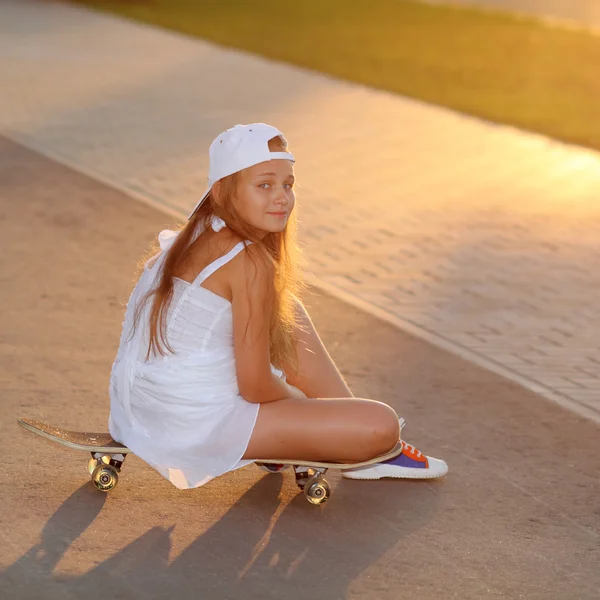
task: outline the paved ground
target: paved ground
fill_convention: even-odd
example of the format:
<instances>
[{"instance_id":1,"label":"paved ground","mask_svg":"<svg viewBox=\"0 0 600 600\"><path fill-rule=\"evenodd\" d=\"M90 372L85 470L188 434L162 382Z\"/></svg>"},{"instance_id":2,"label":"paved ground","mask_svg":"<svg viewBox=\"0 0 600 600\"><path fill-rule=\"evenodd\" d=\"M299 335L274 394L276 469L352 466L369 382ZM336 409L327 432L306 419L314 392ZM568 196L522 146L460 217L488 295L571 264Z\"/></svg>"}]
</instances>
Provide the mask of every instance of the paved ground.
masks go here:
<instances>
[{"instance_id":1,"label":"paved ground","mask_svg":"<svg viewBox=\"0 0 600 600\"><path fill-rule=\"evenodd\" d=\"M600 289L600 203L600 157L595 153L483 122L397 96L360 87L155 29L52 2L0 0L0 82L0 132L98 179L180 215L186 214L205 185L208 145L220 131L238 122L261 120L278 125L288 136L298 160L301 235L313 279L328 291L446 349L509 378L600 422L600 303L593 290Z\"/></svg>"},{"instance_id":2,"label":"paved ground","mask_svg":"<svg viewBox=\"0 0 600 600\"><path fill-rule=\"evenodd\" d=\"M424 0L442 4L470 5L480 7L518 12L546 18L550 20L554 20L570 22L587 28L600 29L600 3L596 0Z\"/></svg>"},{"instance_id":3,"label":"paved ground","mask_svg":"<svg viewBox=\"0 0 600 600\"><path fill-rule=\"evenodd\" d=\"M2 505L0 519L0 597L15 599L242 599L355 600L523 598L529 600L596 599L600 593L599 426L462 359L441 350L322 292L309 297L309 312L355 395L385 400L407 419L406 438L430 454L447 459L451 473L443 480L432 482L381 481L369 482L345 481L332 474L333 496L327 505L312 508L297 491L288 475L267 475L252 466L218 479L197 490L180 492L134 456L127 459L118 489L105 497L88 484L87 457L38 439L16 426L17 416L34 416L76 428L105 429L108 409L107 385L135 263L154 235L171 221L163 213L0 137L0 276L6 293L0 296L0 379L2 414L0 437L5 447L0 474Z\"/></svg>"}]
</instances>

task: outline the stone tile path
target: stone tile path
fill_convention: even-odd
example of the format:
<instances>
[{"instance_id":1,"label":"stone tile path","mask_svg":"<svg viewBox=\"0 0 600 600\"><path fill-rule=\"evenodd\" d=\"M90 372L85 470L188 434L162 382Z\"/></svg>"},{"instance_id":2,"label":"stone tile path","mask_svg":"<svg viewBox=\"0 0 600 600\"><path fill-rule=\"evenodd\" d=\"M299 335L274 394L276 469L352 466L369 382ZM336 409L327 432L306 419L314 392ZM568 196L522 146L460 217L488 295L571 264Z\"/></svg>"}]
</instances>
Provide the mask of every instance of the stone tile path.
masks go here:
<instances>
[{"instance_id":1,"label":"stone tile path","mask_svg":"<svg viewBox=\"0 0 600 600\"><path fill-rule=\"evenodd\" d=\"M134 23L58 3L8 0L0 1L0 133L178 215L184 216L206 183L208 145L220 131L239 122L266 121L283 129L298 160L300 237L310 267L309 277L326 289L414 333L520 383L594 420L600 418L600 154L506 127L490 124L446 110Z\"/></svg>"}]
</instances>

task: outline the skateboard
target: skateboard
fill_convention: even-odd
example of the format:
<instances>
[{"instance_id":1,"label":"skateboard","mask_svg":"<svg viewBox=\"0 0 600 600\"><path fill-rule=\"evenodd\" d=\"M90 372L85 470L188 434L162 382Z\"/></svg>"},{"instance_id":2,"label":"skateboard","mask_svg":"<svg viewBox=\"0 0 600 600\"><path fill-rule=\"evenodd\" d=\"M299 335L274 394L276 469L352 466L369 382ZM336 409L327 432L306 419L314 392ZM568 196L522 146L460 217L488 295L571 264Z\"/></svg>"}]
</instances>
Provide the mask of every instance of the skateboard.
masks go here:
<instances>
[{"instance_id":1,"label":"skateboard","mask_svg":"<svg viewBox=\"0 0 600 600\"><path fill-rule=\"evenodd\" d=\"M99 491L108 492L116 487L125 457L132 452L129 448L113 440L109 433L93 433L68 430L50 425L38 420L26 418L19 418L17 423L27 430L39 436L72 449L91 453L88 468L92 482ZM255 464L270 473L276 473L288 468L293 468L297 485L311 504L317 505L327 501L331 493L329 484L324 476L328 469L344 470L364 467L396 457L402 453L402 445L400 441L395 448L383 455L367 461L349 464L283 459L255 459Z\"/></svg>"}]
</instances>

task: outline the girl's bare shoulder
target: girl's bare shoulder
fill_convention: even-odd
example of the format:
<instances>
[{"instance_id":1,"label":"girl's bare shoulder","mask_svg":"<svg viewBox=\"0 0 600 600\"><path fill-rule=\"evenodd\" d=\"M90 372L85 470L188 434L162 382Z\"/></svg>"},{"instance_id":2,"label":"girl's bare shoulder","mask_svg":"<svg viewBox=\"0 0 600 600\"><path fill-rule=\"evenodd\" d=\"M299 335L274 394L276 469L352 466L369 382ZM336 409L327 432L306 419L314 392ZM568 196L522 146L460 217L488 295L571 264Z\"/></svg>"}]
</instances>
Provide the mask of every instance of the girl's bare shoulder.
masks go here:
<instances>
[{"instance_id":1,"label":"girl's bare shoulder","mask_svg":"<svg viewBox=\"0 0 600 600\"><path fill-rule=\"evenodd\" d=\"M242 251L237 254L235 258L231 261L230 280L232 291L247 292L250 287L256 288L257 287L267 288L273 281L275 273L274 264L256 244L248 243Z\"/></svg>"}]
</instances>

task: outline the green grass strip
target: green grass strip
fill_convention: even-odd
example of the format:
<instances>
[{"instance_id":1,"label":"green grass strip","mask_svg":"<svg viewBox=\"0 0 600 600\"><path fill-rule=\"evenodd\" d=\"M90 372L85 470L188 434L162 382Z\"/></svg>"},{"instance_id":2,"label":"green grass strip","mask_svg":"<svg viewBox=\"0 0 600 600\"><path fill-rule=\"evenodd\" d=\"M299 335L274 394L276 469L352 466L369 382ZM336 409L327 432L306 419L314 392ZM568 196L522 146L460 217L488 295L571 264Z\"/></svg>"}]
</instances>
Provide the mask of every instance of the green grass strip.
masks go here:
<instances>
[{"instance_id":1,"label":"green grass strip","mask_svg":"<svg viewBox=\"0 0 600 600\"><path fill-rule=\"evenodd\" d=\"M554 28L531 19L471 9L427 5L407 0L231 0L193 1L189 0L117 1L72 0L79 3L243 50L453 109L489 120L541 133L565 141L600 149L600 36L585 31Z\"/></svg>"}]
</instances>

